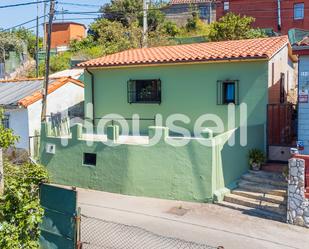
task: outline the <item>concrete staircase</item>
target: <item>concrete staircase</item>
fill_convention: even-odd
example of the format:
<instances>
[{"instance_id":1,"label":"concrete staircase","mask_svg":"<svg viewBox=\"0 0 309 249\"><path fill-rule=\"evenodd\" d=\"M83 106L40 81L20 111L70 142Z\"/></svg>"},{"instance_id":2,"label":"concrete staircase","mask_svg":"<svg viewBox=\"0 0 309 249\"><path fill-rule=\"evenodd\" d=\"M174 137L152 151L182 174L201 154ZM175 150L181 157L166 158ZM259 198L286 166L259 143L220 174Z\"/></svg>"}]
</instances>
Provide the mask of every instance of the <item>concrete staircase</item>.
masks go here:
<instances>
[{"instance_id":1,"label":"concrete staircase","mask_svg":"<svg viewBox=\"0 0 309 249\"><path fill-rule=\"evenodd\" d=\"M222 202L218 203L219 205L243 211L244 213L276 220L281 221L286 221L286 202L287 182L280 173L261 171L250 171L243 175L238 183L238 188L232 190L230 194L227 194Z\"/></svg>"}]
</instances>

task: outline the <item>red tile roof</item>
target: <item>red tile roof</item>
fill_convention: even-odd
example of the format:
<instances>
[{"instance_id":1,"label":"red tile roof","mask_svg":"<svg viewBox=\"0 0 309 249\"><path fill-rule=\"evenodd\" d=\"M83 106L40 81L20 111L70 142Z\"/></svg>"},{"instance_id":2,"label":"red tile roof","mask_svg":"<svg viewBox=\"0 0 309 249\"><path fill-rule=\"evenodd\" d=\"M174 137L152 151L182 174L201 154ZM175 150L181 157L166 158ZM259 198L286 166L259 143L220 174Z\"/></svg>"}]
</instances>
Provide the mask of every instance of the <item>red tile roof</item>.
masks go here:
<instances>
[{"instance_id":1,"label":"red tile roof","mask_svg":"<svg viewBox=\"0 0 309 249\"><path fill-rule=\"evenodd\" d=\"M171 5L182 4L196 4L205 3L212 2L212 0L170 0L169 4Z\"/></svg>"},{"instance_id":2,"label":"red tile roof","mask_svg":"<svg viewBox=\"0 0 309 249\"><path fill-rule=\"evenodd\" d=\"M68 83L73 83L81 87L84 87L84 84L80 81L69 77L65 77L56 80L53 82L49 84L48 90L48 94L50 94L58 89L64 85ZM39 90L32 93L32 94L18 101L18 105L25 107L25 108L39 100L42 99L43 95L42 94L42 90ZM16 81L11 81L14 82L18 82L18 80L14 80Z\"/></svg>"},{"instance_id":3,"label":"red tile roof","mask_svg":"<svg viewBox=\"0 0 309 249\"><path fill-rule=\"evenodd\" d=\"M282 48L288 44L288 36L280 36L280 37L239 40L217 42L199 43L184 45L168 46L145 48L133 49L109 55L81 63L77 66L84 67L99 67L122 66L134 65L153 64L182 63L211 61L241 59L251 59L262 58L269 59L274 55Z\"/></svg>"}]
</instances>

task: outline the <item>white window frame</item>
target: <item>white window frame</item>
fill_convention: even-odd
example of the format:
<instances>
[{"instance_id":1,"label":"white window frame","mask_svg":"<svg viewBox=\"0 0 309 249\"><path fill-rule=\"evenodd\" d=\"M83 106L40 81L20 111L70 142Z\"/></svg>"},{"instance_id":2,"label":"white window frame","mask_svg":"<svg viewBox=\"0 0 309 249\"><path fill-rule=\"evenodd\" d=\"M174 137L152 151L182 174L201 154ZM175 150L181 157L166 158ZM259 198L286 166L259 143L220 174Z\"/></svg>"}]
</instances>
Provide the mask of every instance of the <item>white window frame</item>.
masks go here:
<instances>
[{"instance_id":1,"label":"white window frame","mask_svg":"<svg viewBox=\"0 0 309 249\"><path fill-rule=\"evenodd\" d=\"M303 20L304 18L304 11L305 5L302 1L301 3L295 3L294 6L294 20Z\"/></svg>"},{"instance_id":2,"label":"white window frame","mask_svg":"<svg viewBox=\"0 0 309 249\"><path fill-rule=\"evenodd\" d=\"M229 1L224 1L223 6L224 11L229 11L230 7L229 5Z\"/></svg>"}]
</instances>

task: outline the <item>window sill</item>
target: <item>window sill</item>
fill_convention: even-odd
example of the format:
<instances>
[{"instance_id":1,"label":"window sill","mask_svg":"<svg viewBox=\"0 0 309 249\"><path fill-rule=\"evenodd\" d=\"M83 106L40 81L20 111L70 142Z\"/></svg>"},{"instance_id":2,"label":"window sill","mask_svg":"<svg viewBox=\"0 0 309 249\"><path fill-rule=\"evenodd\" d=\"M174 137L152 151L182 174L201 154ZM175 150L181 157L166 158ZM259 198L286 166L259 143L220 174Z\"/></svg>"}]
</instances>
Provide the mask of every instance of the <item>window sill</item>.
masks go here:
<instances>
[{"instance_id":1,"label":"window sill","mask_svg":"<svg viewBox=\"0 0 309 249\"><path fill-rule=\"evenodd\" d=\"M136 102L129 102L129 104L161 104L161 102L159 101L140 101Z\"/></svg>"}]
</instances>

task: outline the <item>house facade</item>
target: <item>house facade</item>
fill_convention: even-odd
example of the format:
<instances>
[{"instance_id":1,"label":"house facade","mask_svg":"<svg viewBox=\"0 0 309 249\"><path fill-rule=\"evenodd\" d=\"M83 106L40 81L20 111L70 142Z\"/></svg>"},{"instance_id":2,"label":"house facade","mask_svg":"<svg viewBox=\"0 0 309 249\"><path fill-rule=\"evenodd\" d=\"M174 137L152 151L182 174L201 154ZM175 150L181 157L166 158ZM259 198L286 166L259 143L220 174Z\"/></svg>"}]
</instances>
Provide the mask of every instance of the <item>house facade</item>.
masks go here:
<instances>
[{"instance_id":1,"label":"house facade","mask_svg":"<svg viewBox=\"0 0 309 249\"><path fill-rule=\"evenodd\" d=\"M19 80L14 80L0 81L0 105L5 111L5 117L3 121L4 126L13 130L15 135L18 135L20 138L16 145L16 148L21 149L33 154L34 147L34 141L40 133L41 125L42 93L43 79L23 79ZM84 90L82 82L71 78L62 78L58 79L51 79L50 81L48 98L47 114L49 117L54 113L64 112L67 111L83 102L84 98Z\"/></svg>"},{"instance_id":2,"label":"house facade","mask_svg":"<svg viewBox=\"0 0 309 249\"><path fill-rule=\"evenodd\" d=\"M288 61L295 61L287 37L269 38L172 46L130 50L107 56L80 64L85 70L85 123L72 127L70 136L57 137L47 124L43 124L41 163L47 167L56 183L78 186L125 194L203 202L218 200L235 185L236 180L248 169L248 150L254 148L262 149L266 154L267 132L267 109L271 84L270 65L275 61L285 71L295 67ZM63 137L68 140L63 144Z\"/></svg>"},{"instance_id":3,"label":"house facade","mask_svg":"<svg viewBox=\"0 0 309 249\"><path fill-rule=\"evenodd\" d=\"M210 23L216 20L216 11L214 1L210 0L171 0L165 7L160 10L165 14L167 19L174 22L180 26L184 26L187 24L187 20L192 17L192 13L196 11L200 19L206 23Z\"/></svg>"},{"instance_id":4,"label":"house facade","mask_svg":"<svg viewBox=\"0 0 309 249\"><path fill-rule=\"evenodd\" d=\"M295 28L304 29L309 29L309 5L308 1L290 0L289 1L283 0L273 0L265 1L253 0L249 3L245 0L221 0L217 1L216 12L217 20L227 13L231 12L242 15L251 16L255 18L254 26L258 28L271 29L276 32L285 35L288 33L289 29Z\"/></svg>"},{"instance_id":5,"label":"house facade","mask_svg":"<svg viewBox=\"0 0 309 249\"><path fill-rule=\"evenodd\" d=\"M289 30L289 38L291 43L293 47L293 53L299 57L299 88L298 95L298 148L302 154L309 154L309 109L308 111L309 105L308 95L309 87L309 29L308 31L296 29Z\"/></svg>"}]
</instances>

